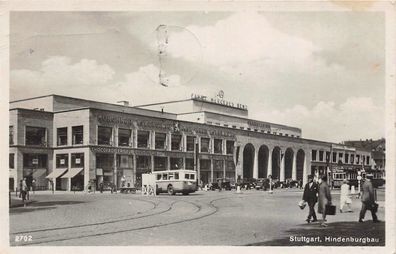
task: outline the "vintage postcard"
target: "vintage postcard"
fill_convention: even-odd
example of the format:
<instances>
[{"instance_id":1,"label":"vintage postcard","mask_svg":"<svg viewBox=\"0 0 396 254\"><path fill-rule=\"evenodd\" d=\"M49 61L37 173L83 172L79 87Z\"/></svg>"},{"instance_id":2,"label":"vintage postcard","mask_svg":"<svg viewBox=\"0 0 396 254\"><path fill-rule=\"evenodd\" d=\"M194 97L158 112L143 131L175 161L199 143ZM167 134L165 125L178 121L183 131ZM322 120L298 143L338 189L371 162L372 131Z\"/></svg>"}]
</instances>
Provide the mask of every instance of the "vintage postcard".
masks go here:
<instances>
[{"instance_id":1,"label":"vintage postcard","mask_svg":"<svg viewBox=\"0 0 396 254\"><path fill-rule=\"evenodd\" d=\"M395 253L395 54L395 2L324 1L266 2L129 2L81 1L66 3L60 1L18 2L3 2L1 51L2 71L2 141L2 253L69 251L65 246L73 246L73 252L107 252L109 247L123 247L119 251L197 253L241 251L251 253L276 252L339 252L341 247L348 251Z\"/></svg>"}]
</instances>

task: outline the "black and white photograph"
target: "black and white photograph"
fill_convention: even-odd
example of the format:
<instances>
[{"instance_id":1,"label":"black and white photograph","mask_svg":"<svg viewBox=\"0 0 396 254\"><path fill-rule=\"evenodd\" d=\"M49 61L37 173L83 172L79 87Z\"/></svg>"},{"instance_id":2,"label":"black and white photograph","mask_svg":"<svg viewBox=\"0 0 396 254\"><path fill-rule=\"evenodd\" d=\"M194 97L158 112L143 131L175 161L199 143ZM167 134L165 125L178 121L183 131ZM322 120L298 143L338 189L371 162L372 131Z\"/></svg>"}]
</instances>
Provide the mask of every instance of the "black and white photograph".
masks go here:
<instances>
[{"instance_id":1,"label":"black and white photograph","mask_svg":"<svg viewBox=\"0 0 396 254\"><path fill-rule=\"evenodd\" d=\"M327 2L327 8L309 7L302 2L267 7L239 2L234 4L207 2L187 8L186 3L163 9L142 5L114 8L95 8L92 2L80 9L78 0L75 6L57 6L48 2L49 8L23 8L19 5L9 10L6 47L2 47L2 62L7 62L7 79L2 79L4 115L2 157L3 201L6 218L2 231L10 252L41 246L64 247L112 246L135 247L214 247L204 251L196 249L198 253L223 252L218 247L230 247L229 251L264 251L273 247L294 247L294 251L312 252L308 247L318 247L324 252L331 247L373 248L380 253L394 253L394 246L395 106L395 46L395 5L387 2ZM8 183L5 168L9 164Z\"/></svg>"}]
</instances>

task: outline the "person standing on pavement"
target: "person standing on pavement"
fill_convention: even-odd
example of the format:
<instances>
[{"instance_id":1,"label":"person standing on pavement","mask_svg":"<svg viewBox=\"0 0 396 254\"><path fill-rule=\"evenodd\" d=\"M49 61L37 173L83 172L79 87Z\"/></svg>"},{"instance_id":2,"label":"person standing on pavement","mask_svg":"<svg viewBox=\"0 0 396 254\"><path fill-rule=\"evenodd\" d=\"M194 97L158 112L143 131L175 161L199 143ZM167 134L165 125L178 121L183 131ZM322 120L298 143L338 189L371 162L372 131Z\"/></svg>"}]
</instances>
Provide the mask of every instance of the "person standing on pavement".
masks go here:
<instances>
[{"instance_id":1,"label":"person standing on pavement","mask_svg":"<svg viewBox=\"0 0 396 254\"><path fill-rule=\"evenodd\" d=\"M313 176L309 174L308 178L308 182L305 186L303 194L303 200L308 203L309 208L309 212L308 216L306 220L309 224L311 222L311 218L313 219L312 222L316 222L317 218L314 207L317 201L318 187L318 186L313 180Z\"/></svg>"},{"instance_id":2,"label":"person standing on pavement","mask_svg":"<svg viewBox=\"0 0 396 254\"><path fill-rule=\"evenodd\" d=\"M21 193L22 199L24 206L25 208L26 206L26 196L28 189L27 182L26 184L26 179L25 177L22 181Z\"/></svg>"},{"instance_id":3,"label":"person standing on pavement","mask_svg":"<svg viewBox=\"0 0 396 254\"><path fill-rule=\"evenodd\" d=\"M365 177L367 178L363 184L362 189L362 195L361 197L362 205L359 218L359 222L363 222L365 216L366 210L370 210L372 215L373 222L379 222L379 221L376 214L376 210L374 207L375 203L374 190L371 180L373 175L369 174Z\"/></svg>"},{"instance_id":4,"label":"person standing on pavement","mask_svg":"<svg viewBox=\"0 0 396 254\"><path fill-rule=\"evenodd\" d=\"M327 226L326 221L326 205L331 205L331 194L330 189L327 183L327 176L325 175L323 175L321 179L321 182L319 186L319 190L318 195L319 199L318 206L318 213L322 214L322 221L321 225L322 227L326 227Z\"/></svg>"},{"instance_id":5,"label":"person standing on pavement","mask_svg":"<svg viewBox=\"0 0 396 254\"><path fill-rule=\"evenodd\" d=\"M349 196L349 189L348 180L346 179L344 179L340 189L340 211L342 214L344 205L347 205L348 207L348 212L352 212L351 205L352 202L350 197Z\"/></svg>"},{"instance_id":6,"label":"person standing on pavement","mask_svg":"<svg viewBox=\"0 0 396 254\"><path fill-rule=\"evenodd\" d=\"M36 181L34 178L32 181L32 191L34 195L35 193L36 185Z\"/></svg>"}]
</instances>

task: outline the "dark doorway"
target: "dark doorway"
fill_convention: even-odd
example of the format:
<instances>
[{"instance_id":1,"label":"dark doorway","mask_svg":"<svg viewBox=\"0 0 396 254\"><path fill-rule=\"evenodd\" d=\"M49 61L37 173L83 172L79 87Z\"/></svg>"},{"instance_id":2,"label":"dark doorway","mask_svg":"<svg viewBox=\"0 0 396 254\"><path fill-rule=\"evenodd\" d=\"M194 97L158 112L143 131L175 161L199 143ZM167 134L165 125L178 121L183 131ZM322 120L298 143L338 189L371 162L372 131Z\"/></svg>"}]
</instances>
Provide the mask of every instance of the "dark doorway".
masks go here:
<instances>
[{"instance_id":1,"label":"dark doorway","mask_svg":"<svg viewBox=\"0 0 396 254\"><path fill-rule=\"evenodd\" d=\"M243 178L253 178L253 172L254 156L254 152L255 150L253 145L249 143L249 144L246 145L243 152Z\"/></svg>"}]
</instances>

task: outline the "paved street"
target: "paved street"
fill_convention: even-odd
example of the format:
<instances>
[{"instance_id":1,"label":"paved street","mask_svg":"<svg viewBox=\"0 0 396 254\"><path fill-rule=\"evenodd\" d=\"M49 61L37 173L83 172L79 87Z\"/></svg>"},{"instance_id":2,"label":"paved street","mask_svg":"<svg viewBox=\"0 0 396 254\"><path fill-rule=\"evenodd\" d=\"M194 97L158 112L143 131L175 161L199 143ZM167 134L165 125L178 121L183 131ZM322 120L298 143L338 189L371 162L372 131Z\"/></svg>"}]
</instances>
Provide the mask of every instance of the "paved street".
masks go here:
<instances>
[{"instance_id":1,"label":"paved street","mask_svg":"<svg viewBox=\"0 0 396 254\"><path fill-rule=\"evenodd\" d=\"M33 194L27 208L17 206L21 202L14 194L10 211L10 245L17 245L174 245L336 245L343 244L325 240L329 236L359 239L375 238L378 242L371 243L353 242L344 243L343 245L385 245L385 223L372 223L370 211L366 215L366 222L357 223L361 202L356 199L352 200L353 213L339 213L338 192L332 191L333 203L337 205L337 216L328 216L328 227L323 228L317 223L307 224L305 221L308 210L300 210L297 204L301 199L302 191L293 189L291 190L275 190L274 194L256 190L244 191L239 195L235 191L209 192L199 191L188 196L178 195L174 196L162 195L155 197L144 197L139 194L81 193L55 193L44 192ZM379 210L378 215L380 220L384 221L384 190L378 190ZM319 240L301 239L305 237L319 238ZM292 242L289 237L299 236Z\"/></svg>"}]
</instances>

